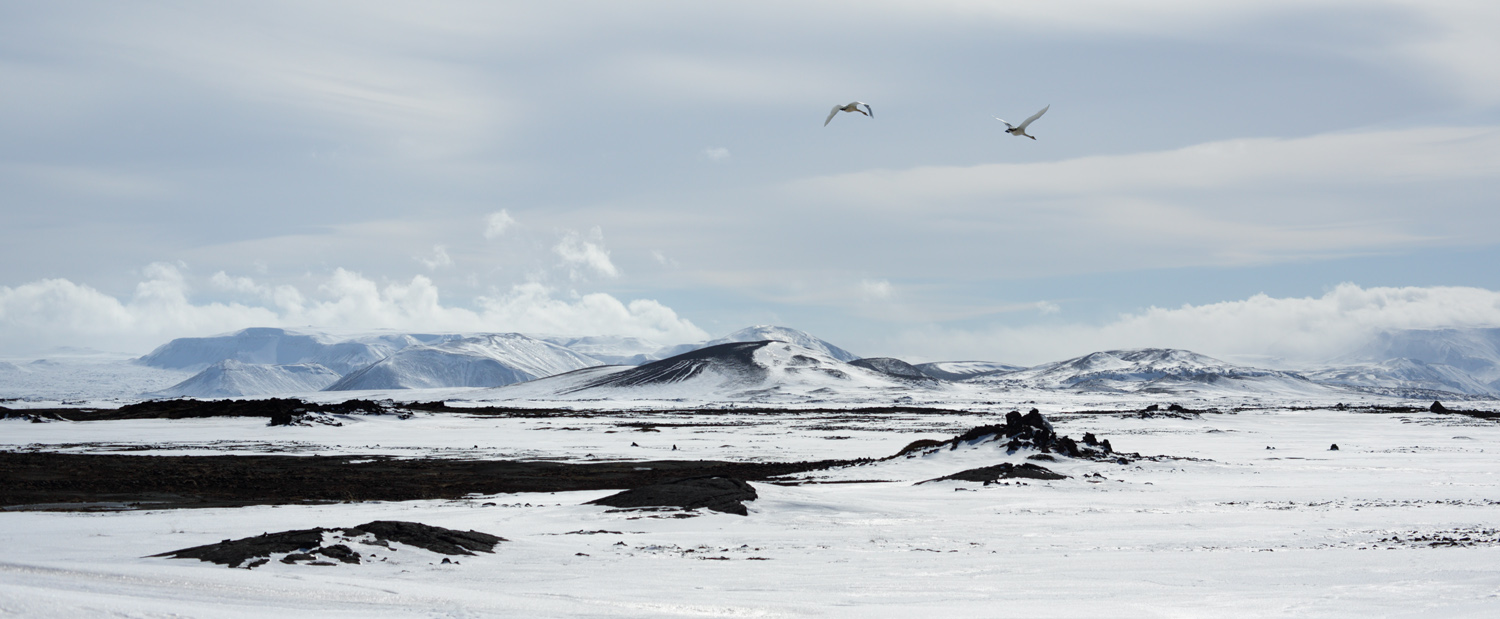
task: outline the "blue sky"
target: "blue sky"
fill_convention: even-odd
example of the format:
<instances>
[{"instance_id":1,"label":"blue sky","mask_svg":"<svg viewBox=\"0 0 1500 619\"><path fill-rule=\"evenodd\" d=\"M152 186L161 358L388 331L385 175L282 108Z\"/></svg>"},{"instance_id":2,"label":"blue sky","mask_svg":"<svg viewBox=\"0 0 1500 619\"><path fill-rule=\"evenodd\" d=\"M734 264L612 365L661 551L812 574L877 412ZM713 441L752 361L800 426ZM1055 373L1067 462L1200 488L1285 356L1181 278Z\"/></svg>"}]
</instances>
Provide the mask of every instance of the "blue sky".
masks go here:
<instances>
[{"instance_id":1,"label":"blue sky","mask_svg":"<svg viewBox=\"0 0 1500 619\"><path fill-rule=\"evenodd\" d=\"M1114 346L1173 345L1214 354L1309 358L1332 354L1356 335L1329 335L1328 321L1368 329L1500 325L1496 233L1500 223L1500 8L1477 2L1150 2L507 3L477 2L38 3L0 6L0 211L8 241L0 247L0 348L15 354L72 344L143 352L166 339L260 325L641 335L667 344L715 336L758 322L802 328L860 354L1035 363ZM992 115L1018 121L1048 103L1052 109L1030 129L1037 141L1008 137ZM854 99L871 103L875 118L844 114L822 127L828 108Z\"/></svg>"}]
</instances>

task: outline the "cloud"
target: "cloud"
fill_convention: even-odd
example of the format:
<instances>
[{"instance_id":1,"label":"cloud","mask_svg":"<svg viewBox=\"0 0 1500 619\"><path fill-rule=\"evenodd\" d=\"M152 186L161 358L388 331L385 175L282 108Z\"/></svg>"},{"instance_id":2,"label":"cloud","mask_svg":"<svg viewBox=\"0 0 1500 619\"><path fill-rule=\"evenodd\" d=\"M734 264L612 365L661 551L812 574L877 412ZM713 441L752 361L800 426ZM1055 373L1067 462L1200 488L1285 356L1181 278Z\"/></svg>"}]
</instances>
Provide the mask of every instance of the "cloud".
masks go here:
<instances>
[{"instance_id":1,"label":"cloud","mask_svg":"<svg viewBox=\"0 0 1500 619\"><path fill-rule=\"evenodd\" d=\"M864 206L961 209L972 206L971 199L1090 197L1100 195L1138 195L1172 191L1229 191L1267 186L1353 184L1387 185L1500 177L1500 127L1426 127L1403 130L1326 134L1294 139L1250 138L1204 143L1175 150L1076 158L1056 162L962 166L925 166L902 170L877 170L805 180L790 184L789 189Z\"/></svg>"},{"instance_id":2,"label":"cloud","mask_svg":"<svg viewBox=\"0 0 1500 619\"><path fill-rule=\"evenodd\" d=\"M484 237L489 240L493 240L500 237L508 230L516 224L515 219L509 214L507 210L503 209L499 211L489 214L485 219Z\"/></svg>"},{"instance_id":3,"label":"cloud","mask_svg":"<svg viewBox=\"0 0 1500 619\"><path fill-rule=\"evenodd\" d=\"M712 162L719 163L727 162L732 156L727 148L719 147L704 148L703 155Z\"/></svg>"},{"instance_id":4,"label":"cloud","mask_svg":"<svg viewBox=\"0 0 1500 619\"><path fill-rule=\"evenodd\" d=\"M1321 362L1349 352L1383 330L1488 327L1500 327L1500 292L1474 287L1363 287L1344 282L1319 297L1276 298L1261 294L1242 300L1167 308L1152 307L1144 311L1123 315L1104 325L1067 324L970 330L928 329L912 330L899 337L897 346L920 358L940 359L975 358L1030 364L1058 360L1099 350L1146 347L1181 348L1224 357L1260 357L1294 366Z\"/></svg>"},{"instance_id":5,"label":"cloud","mask_svg":"<svg viewBox=\"0 0 1500 619\"><path fill-rule=\"evenodd\" d=\"M885 280L867 280L860 281L859 289L863 297L867 299L878 300L882 300L889 299L892 295L892 287L889 281Z\"/></svg>"},{"instance_id":6,"label":"cloud","mask_svg":"<svg viewBox=\"0 0 1500 619\"><path fill-rule=\"evenodd\" d=\"M445 246L441 245L435 245L431 256L414 256L414 259L425 266L430 270L435 270L441 267L448 267L454 264L453 260L448 254Z\"/></svg>"},{"instance_id":7,"label":"cloud","mask_svg":"<svg viewBox=\"0 0 1500 619\"><path fill-rule=\"evenodd\" d=\"M661 266L672 268L678 268L679 265L677 261L669 257L663 252L659 250L651 250L649 253L653 260Z\"/></svg>"},{"instance_id":8,"label":"cloud","mask_svg":"<svg viewBox=\"0 0 1500 619\"><path fill-rule=\"evenodd\" d=\"M553 249L562 259L564 264L570 271L570 277L575 280L583 278L586 271L607 277L618 277L619 271L610 259L608 250L604 248L602 230L596 226L589 231L587 237L574 231L569 231Z\"/></svg>"},{"instance_id":9,"label":"cloud","mask_svg":"<svg viewBox=\"0 0 1500 619\"><path fill-rule=\"evenodd\" d=\"M1302 138L1249 138L1210 142L1177 149L1118 155L1081 157L1049 162L917 167L897 170L872 170L800 180L782 185L778 199L817 209L861 214L851 225L902 223L907 237L932 242L948 238L946 248L960 248L959 238L1004 238L1016 251L1005 267L1011 274L1032 276L1085 271L1201 265L1244 265L1310 258L1377 253L1447 244L1489 244L1489 223L1500 224L1489 197L1500 180L1500 127L1480 126L1321 134ZM1173 247L1171 252L1141 251L1143 244Z\"/></svg>"},{"instance_id":10,"label":"cloud","mask_svg":"<svg viewBox=\"0 0 1500 619\"><path fill-rule=\"evenodd\" d=\"M507 292L477 299L473 309L442 304L439 288L427 277L418 275L407 282L381 285L353 271L337 268L309 297L292 286L267 287L249 278L217 273L208 280L213 288L257 299L246 303L195 302L191 298L192 288L178 265L157 263L149 266L131 298L122 300L65 279L46 279L14 287L0 286L0 349L14 355L66 345L143 352L176 337L201 336L255 326L300 326L343 331L377 329L468 332L472 331L551 333L574 335L629 335L664 342L702 341L708 334L658 301L646 299L623 301L604 293L577 294L534 283L516 285Z\"/></svg>"}]
</instances>

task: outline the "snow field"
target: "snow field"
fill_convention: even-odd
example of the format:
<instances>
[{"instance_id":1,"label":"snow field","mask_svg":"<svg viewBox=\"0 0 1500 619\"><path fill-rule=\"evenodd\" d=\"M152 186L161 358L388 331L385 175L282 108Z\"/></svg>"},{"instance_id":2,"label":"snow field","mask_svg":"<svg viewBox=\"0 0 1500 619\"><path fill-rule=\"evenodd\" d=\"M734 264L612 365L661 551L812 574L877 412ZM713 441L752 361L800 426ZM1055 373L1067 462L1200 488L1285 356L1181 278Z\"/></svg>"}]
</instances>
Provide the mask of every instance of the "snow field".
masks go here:
<instances>
[{"instance_id":1,"label":"snow field","mask_svg":"<svg viewBox=\"0 0 1500 619\"><path fill-rule=\"evenodd\" d=\"M1071 616L1102 613L1124 616L1484 616L1500 612L1500 545L1440 546L1383 540L1426 533L1494 528L1500 511L1500 424L1451 416L1278 409L1184 419L1086 415L1053 417L1059 432L1077 438L1091 431L1123 451L1209 459L1112 462L1036 462L1073 478L986 487L964 482L911 483L1024 456L986 445L796 477L822 481L886 479L883 483L813 483L796 486L753 483L760 495L747 518L713 513L685 519L581 505L610 491L502 495L464 500L100 513L0 512L0 613L21 616L622 616L904 616L937 614ZM631 456L628 440L648 437L656 450L640 459L679 457L801 459L890 455L917 437L939 439L995 419L972 416L905 416L859 423L792 415L718 418L744 425L660 426L661 432L605 432L641 416L520 420L454 416L378 417L341 427L266 428L265 445L296 435L308 446L364 441L440 453L458 441L491 441L495 453L527 452L548 459ZM323 567L270 564L250 571L146 555L272 531L353 525L376 519L408 520L507 537L496 551L442 566L440 556L413 550L400 561ZM36 443L63 439L69 431L122 437L110 427L164 445L256 430L238 420L194 420L190 423L6 424ZM745 446L705 456L712 443Z\"/></svg>"}]
</instances>

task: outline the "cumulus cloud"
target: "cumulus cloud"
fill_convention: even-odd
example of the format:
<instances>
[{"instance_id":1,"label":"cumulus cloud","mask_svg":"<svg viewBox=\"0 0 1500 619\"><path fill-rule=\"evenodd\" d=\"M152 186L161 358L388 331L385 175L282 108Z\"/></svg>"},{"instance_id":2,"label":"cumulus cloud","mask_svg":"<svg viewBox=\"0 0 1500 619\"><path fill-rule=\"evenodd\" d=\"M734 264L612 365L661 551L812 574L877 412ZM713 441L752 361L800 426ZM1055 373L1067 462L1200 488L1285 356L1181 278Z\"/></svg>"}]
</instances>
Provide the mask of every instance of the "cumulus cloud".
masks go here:
<instances>
[{"instance_id":1,"label":"cumulus cloud","mask_svg":"<svg viewBox=\"0 0 1500 619\"><path fill-rule=\"evenodd\" d=\"M491 240L498 238L515 225L516 221L505 209L489 214L485 219L485 229L483 234L486 239Z\"/></svg>"},{"instance_id":2,"label":"cumulus cloud","mask_svg":"<svg viewBox=\"0 0 1500 619\"><path fill-rule=\"evenodd\" d=\"M14 287L0 286L0 349L15 355L66 345L143 352L174 337L201 336L255 326L309 326L336 330L383 329L434 331L510 331L580 335L628 335L669 343L706 340L708 334L658 301L643 299L623 301L604 293L578 294L533 283L517 285L504 293L478 299L472 308L444 305L437 286L425 276L382 285L353 271L338 269L309 296L290 286L266 286L246 277L232 277L220 271L208 279L212 288L257 299L246 303L194 302L189 281L177 265L155 264L147 268L133 295L123 300L66 279L46 279Z\"/></svg>"},{"instance_id":3,"label":"cumulus cloud","mask_svg":"<svg viewBox=\"0 0 1500 619\"><path fill-rule=\"evenodd\" d=\"M562 259L565 267L569 269L570 277L575 280L583 278L587 272L613 278L619 276L619 270L612 262L608 251L603 244L602 230L596 226L585 236L573 231L568 232L553 249Z\"/></svg>"},{"instance_id":4,"label":"cumulus cloud","mask_svg":"<svg viewBox=\"0 0 1500 619\"><path fill-rule=\"evenodd\" d=\"M1383 330L1483 327L1500 327L1500 292L1473 287L1362 287L1345 282L1319 297L1277 298L1261 294L1242 300L1167 308L1152 307L1144 311L1123 315L1104 325L1069 324L1003 328L980 331L933 329L909 332L900 337L899 347L923 358L977 358L1028 364L1057 360L1099 350L1144 347L1170 347L1227 357L1256 357L1293 366L1322 362L1351 351Z\"/></svg>"}]
</instances>

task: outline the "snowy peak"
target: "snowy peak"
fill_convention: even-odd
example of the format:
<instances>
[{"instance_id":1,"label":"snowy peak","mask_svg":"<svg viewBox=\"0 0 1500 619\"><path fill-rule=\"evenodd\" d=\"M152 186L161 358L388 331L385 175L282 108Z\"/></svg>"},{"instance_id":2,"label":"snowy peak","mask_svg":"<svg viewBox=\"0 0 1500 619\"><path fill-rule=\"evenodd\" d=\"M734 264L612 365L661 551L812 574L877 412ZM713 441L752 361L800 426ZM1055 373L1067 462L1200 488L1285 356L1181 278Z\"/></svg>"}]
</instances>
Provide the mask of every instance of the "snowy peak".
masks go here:
<instances>
[{"instance_id":1,"label":"snowy peak","mask_svg":"<svg viewBox=\"0 0 1500 619\"><path fill-rule=\"evenodd\" d=\"M689 351L728 343L747 342L776 341L791 344L826 355L840 361L849 362L860 357L803 331L784 327L765 325L757 325L739 330L720 338L699 344L671 347L659 351L657 355L664 358L684 353Z\"/></svg>"},{"instance_id":2,"label":"snowy peak","mask_svg":"<svg viewBox=\"0 0 1500 619\"><path fill-rule=\"evenodd\" d=\"M1213 390L1234 391L1262 391L1327 392L1326 388L1293 373L1234 365L1190 351L1175 349L1145 348L1141 349L1103 351L1010 373L982 376L967 382L1008 387L1124 392L1147 391L1176 392Z\"/></svg>"},{"instance_id":3,"label":"snowy peak","mask_svg":"<svg viewBox=\"0 0 1500 619\"><path fill-rule=\"evenodd\" d=\"M1423 395L1427 392L1442 392L1472 395L1487 395L1495 392L1494 387L1480 382L1464 371L1449 365L1437 363L1427 363L1416 359L1396 358L1377 363L1326 368L1307 373L1307 377L1316 382L1399 396L1412 396Z\"/></svg>"},{"instance_id":4,"label":"snowy peak","mask_svg":"<svg viewBox=\"0 0 1500 619\"><path fill-rule=\"evenodd\" d=\"M1465 328L1461 329L1433 329L1389 331L1380 333L1373 341L1356 352L1335 361L1334 365L1382 363L1394 359L1407 359L1430 364L1441 364L1461 370L1478 382L1500 388L1500 359L1500 328Z\"/></svg>"},{"instance_id":5,"label":"snowy peak","mask_svg":"<svg viewBox=\"0 0 1500 619\"><path fill-rule=\"evenodd\" d=\"M411 336L374 336L363 340L340 340L324 333L296 331L278 328L249 328L234 332L210 337L174 339L137 360L138 364L167 369L199 369L228 359L248 364L269 365L318 364L341 374L369 365L418 340Z\"/></svg>"},{"instance_id":6,"label":"snowy peak","mask_svg":"<svg viewBox=\"0 0 1500 619\"><path fill-rule=\"evenodd\" d=\"M213 364L199 373L178 384L149 395L165 397L234 397L309 392L319 391L338 380L339 375L326 367L314 364L270 365L244 363L230 359Z\"/></svg>"},{"instance_id":7,"label":"snowy peak","mask_svg":"<svg viewBox=\"0 0 1500 619\"><path fill-rule=\"evenodd\" d=\"M640 338L627 336L587 336L583 337L541 337L537 338L569 349L607 364L637 365L661 358L652 354L663 348L661 344Z\"/></svg>"},{"instance_id":8,"label":"snowy peak","mask_svg":"<svg viewBox=\"0 0 1500 619\"><path fill-rule=\"evenodd\" d=\"M515 333L475 335L447 341L437 345L410 346L364 368L349 374L328 387L328 391L454 387L496 387L599 365L598 361L558 345Z\"/></svg>"},{"instance_id":9,"label":"snowy peak","mask_svg":"<svg viewBox=\"0 0 1500 619\"><path fill-rule=\"evenodd\" d=\"M849 364L822 352L779 341L725 342L631 368L594 368L497 390L496 395L505 398L602 398L731 401L804 401L837 397L854 393L864 398L898 392L903 395L920 382ZM931 385L936 383L925 377L919 380Z\"/></svg>"},{"instance_id":10,"label":"snowy peak","mask_svg":"<svg viewBox=\"0 0 1500 619\"><path fill-rule=\"evenodd\" d=\"M928 376L945 380L965 380L987 375L992 375L1013 372L1026 369L1022 366L986 361L951 361L947 362L934 362L918 364L913 367Z\"/></svg>"}]
</instances>

